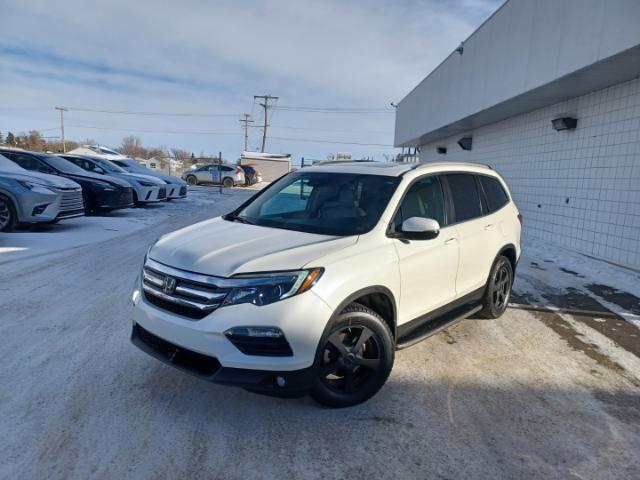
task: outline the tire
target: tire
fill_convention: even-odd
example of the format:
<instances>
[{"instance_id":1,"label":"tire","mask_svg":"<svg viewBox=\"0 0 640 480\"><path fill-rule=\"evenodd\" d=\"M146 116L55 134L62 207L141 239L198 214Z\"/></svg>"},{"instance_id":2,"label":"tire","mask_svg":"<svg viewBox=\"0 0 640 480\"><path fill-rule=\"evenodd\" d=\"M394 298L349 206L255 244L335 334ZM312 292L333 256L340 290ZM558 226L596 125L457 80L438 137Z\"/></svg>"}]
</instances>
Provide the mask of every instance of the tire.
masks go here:
<instances>
[{"instance_id":1,"label":"tire","mask_svg":"<svg viewBox=\"0 0 640 480\"><path fill-rule=\"evenodd\" d=\"M234 182L232 178L228 177L225 177L223 180L223 186L226 188L231 188L234 186Z\"/></svg>"},{"instance_id":2,"label":"tire","mask_svg":"<svg viewBox=\"0 0 640 480\"><path fill-rule=\"evenodd\" d=\"M341 408L360 404L375 395L385 383L393 367L395 350L393 337L388 325L376 312L358 303L352 303L343 310L324 335L318 347L315 363L315 380L309 393L314 400L323 405L334 408ZM366 337L363 341L363 333Z\"/></svg>"},{"instance_id":3,"label":"tire","mask_svg":"<svg viewBox=\"0 0 640 480\"><path fill-rule=\"evenodd\" d=\"M185 181L186 181L188 185L193 186L199 185L196 177L192 175L190 175L186 177Z\"/></svg>"},{"instance_id":4,"label":"tire","mask_svg":"<svg viewBox=\"0 0 640 480\"><path fill-rule=\"evenodd\" d=\"M17 222L17 215L16 210L11 200L7 197L3 195L0 195L0 231L6 232L12 230L16 226Z\"/></svg>"},{"instance_id":5,"label":"tire","mask_svg":"<svg viewBox=\"0 0 640 480\"><path fill-rule=\"evenodd\" d=\"M97 213L97 211L90 198L86 193L87 192L83 192L83 199L85 210L85 215L93 215Z\"/></svg>"},{"instance_id":6,"label":"tire","mask_svg":"<svg viewBox=\"0 0 640 480\"><path fill-rule=\"evenodd\" d=\"M499 318L505 311L508 305L509 300L513 283L513 270L510 260L504 256L500 255L495 260L488 279L483 299L483 307L479 314L482 318L493 319Z\"/></svg>"}]
</instances>

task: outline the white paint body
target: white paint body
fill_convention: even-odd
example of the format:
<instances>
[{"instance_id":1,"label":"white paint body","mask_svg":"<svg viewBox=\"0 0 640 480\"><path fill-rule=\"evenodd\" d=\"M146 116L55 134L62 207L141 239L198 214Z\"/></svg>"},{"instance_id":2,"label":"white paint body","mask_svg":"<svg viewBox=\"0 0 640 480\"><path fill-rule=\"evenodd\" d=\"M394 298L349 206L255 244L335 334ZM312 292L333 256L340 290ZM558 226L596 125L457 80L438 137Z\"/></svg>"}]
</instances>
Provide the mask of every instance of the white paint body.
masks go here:
<instances>
[{"instance_id":1,"label":"white paint body","mask_svg":"<svg viewBox=\"0 0 640 480\"><path fill-rule=\"evenodd\" d=\"M496 212L473 220L443 227L435 240L408 241L388 236L389 223L409 186L418 178L450 172L475 173L499 178L508 193L506 185L494 171L484 166L467 164L425 164L413 169L407 165L379 168L363 165L317 166L305 170L401 176L399 184L375 227L367 233L358 236L340 237L321 235L243 224L216 218L181 229L163 237L149 250L148 257L156 262L184 271L226 278L238 274L322 267L325 273L309 291L265 306L245 304L220 307L201 320L188 319L153 306L141 295L134 295L135 322L156 335L177 345L217 358L224 367L270 370L298 370L312 365L320 338L332 315L354 293L370 287L383 287L391 292L397 311L397 325L403 324L481 288L486 284L493 261L504 246L513 245L520 257L520 224L516 207L512 201ZM225 337L223 332L233 326L277 326L283 331L294 352L293 357L269 357L244 355Z\"/></svg>"}]
</instances>

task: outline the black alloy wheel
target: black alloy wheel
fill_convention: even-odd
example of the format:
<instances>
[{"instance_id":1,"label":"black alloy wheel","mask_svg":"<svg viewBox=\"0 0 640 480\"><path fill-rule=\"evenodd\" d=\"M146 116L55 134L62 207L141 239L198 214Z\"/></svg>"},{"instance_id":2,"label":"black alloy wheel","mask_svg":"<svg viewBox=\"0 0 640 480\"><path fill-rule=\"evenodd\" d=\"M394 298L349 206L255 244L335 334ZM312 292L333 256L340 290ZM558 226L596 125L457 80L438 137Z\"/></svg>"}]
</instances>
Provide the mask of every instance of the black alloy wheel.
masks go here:
<instances>
[{"instance_id":1,"label":"black alloy wheel","mask_svg":"<svg viewBox=\"0 0 640 480\"><path fill-rule=\"evenodd\" d=\"M480 313L481 317L494 319L500 317L506 310L510 298L513 282L513 268L509 259L503 256L499 256L495 261L493 265L490 273L483 300L483 308Z\"/></svg>"},{"instance_id":2,"label":"black alloy wheel","mask_svg":"<svg viewBox=\"0 0 640 480\"><path fill-rule=\"evenodd\" d=\"M197 185L197 179L195 176L191 175L186 178L187 185L193 186Z\"/></svg>"},{"instance_id":3,"label":"black alloy wheel","mask_svg":"<svg viewBox=\"0 0 640 480\"><path fill-rule=\"evenodd\" d=\"M377 313L362 305L355 303L348 306L333 325L318 350L316 362L316 378L315 385L311 392L311 396L320 403L332 407L345 407L364 402L375 394L387 380L393 364L394 354L394 345L392 336L387 324Z\"/></svg>"}]
</instances>

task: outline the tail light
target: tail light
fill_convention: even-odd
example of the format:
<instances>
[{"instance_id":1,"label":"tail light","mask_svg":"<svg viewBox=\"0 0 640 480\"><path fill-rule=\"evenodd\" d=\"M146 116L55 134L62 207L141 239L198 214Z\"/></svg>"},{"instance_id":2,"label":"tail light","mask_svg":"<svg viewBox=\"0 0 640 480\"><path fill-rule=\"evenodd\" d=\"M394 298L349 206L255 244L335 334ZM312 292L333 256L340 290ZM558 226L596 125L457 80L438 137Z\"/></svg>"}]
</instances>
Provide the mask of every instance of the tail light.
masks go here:
<instances>
[{"instance_id":1,"label":"tail light","mask_svg":"<svg viewBox=\"0 0 640 480\"><path fill-rule=\"evenodd\" d=\"M517 217L522 227L523 223L523 218L522 214L518 213Z\"/></svg>"},{"instance_id":2,"label":"tail light","mask_svg":"<svg viewBox=\"0 0 640 480\"><path fill-rule=\"evenodd\" d=\"M242 168L240 166L236 166L236 173L238 173L238 174L243 172Z\"/></svg>"}]
</instances>

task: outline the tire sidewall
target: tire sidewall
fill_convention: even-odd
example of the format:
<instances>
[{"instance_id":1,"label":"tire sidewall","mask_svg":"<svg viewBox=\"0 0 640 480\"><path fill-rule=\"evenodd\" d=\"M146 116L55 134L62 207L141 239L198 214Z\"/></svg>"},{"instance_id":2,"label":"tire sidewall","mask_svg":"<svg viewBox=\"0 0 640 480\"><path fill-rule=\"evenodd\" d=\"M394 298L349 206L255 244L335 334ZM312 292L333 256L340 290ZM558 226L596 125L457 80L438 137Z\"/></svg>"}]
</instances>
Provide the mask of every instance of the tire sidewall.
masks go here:
<instances>
[{"instance_id":1,"label":"tire sidewall","mask_svg":"<svg viewBox=\"0 0 640 480\"><path fill-rule=\"evenodd\" d=\"M222 182L222 183L225 188L229 188L233 187L234 182L233 181L231 178L227 177L225 177Z\"/></svg>"},{"instance_id":2,"label":"tire sidewall","mask_svg":"<svg viewBox=\"0 0 640 480\"><path fill-rule=\"evenodd\" d=\"M334 332L348 326L364 326L372 330L379 338L381 342L381 361L384 366L366 381L366 385L354 392L349 394L337 392L325 385L319 377L314 373L314 382L310 392L315 400L327 406L340 408L354 405L364 402L375 394L384 385L393 367L395 350L393 338L388 326L381 318L369 311L353 311L348 308L336 317L325 331L317 348L314 364L315 373L322 363L324 350L329 337Z\"/></svg>"},{"instance_id":3,"label":"tire sidewall","mask_svg":"<svg viewBox=\"0 0 640 480\"><path fill-rule=\"evenodd\" d=\"M9 215L10 215L8 224L0 231L4 232L11 231L17 224L17 214L16 209L13 204L12 200L4 195L0 195L0 200L7 205L9 211Z\"/></svg>"},{"instance_id":4,"label":"tire sidewall","mask_svg":"<svg viewBox=\"0 0 640 480\"><path fill-rule=\"evenodd\" d=\"M496 318L502 315L506 311L508 304L514 279L513 274L513 268L510 261L504 256L500 255L495 261L492 267L487 286L485 297L485 308L492 318ZM509 295L506 300L503 309L497 310L493 302L493 294L495 290L495 277L502 266L506 266L509 272L510 280Z\"/></svg>"},{"instance_id":5,"label":"tire sidewall","mask_svg":"<svg viewBox=\"0 0 640 480\"><path fill-rule=\"evenodd\" d=\"M186 181L188 185L193 186L197 185L197 179L195 176L191 175L192 176L187 176Z\"/></svg>"}]
</instances>

